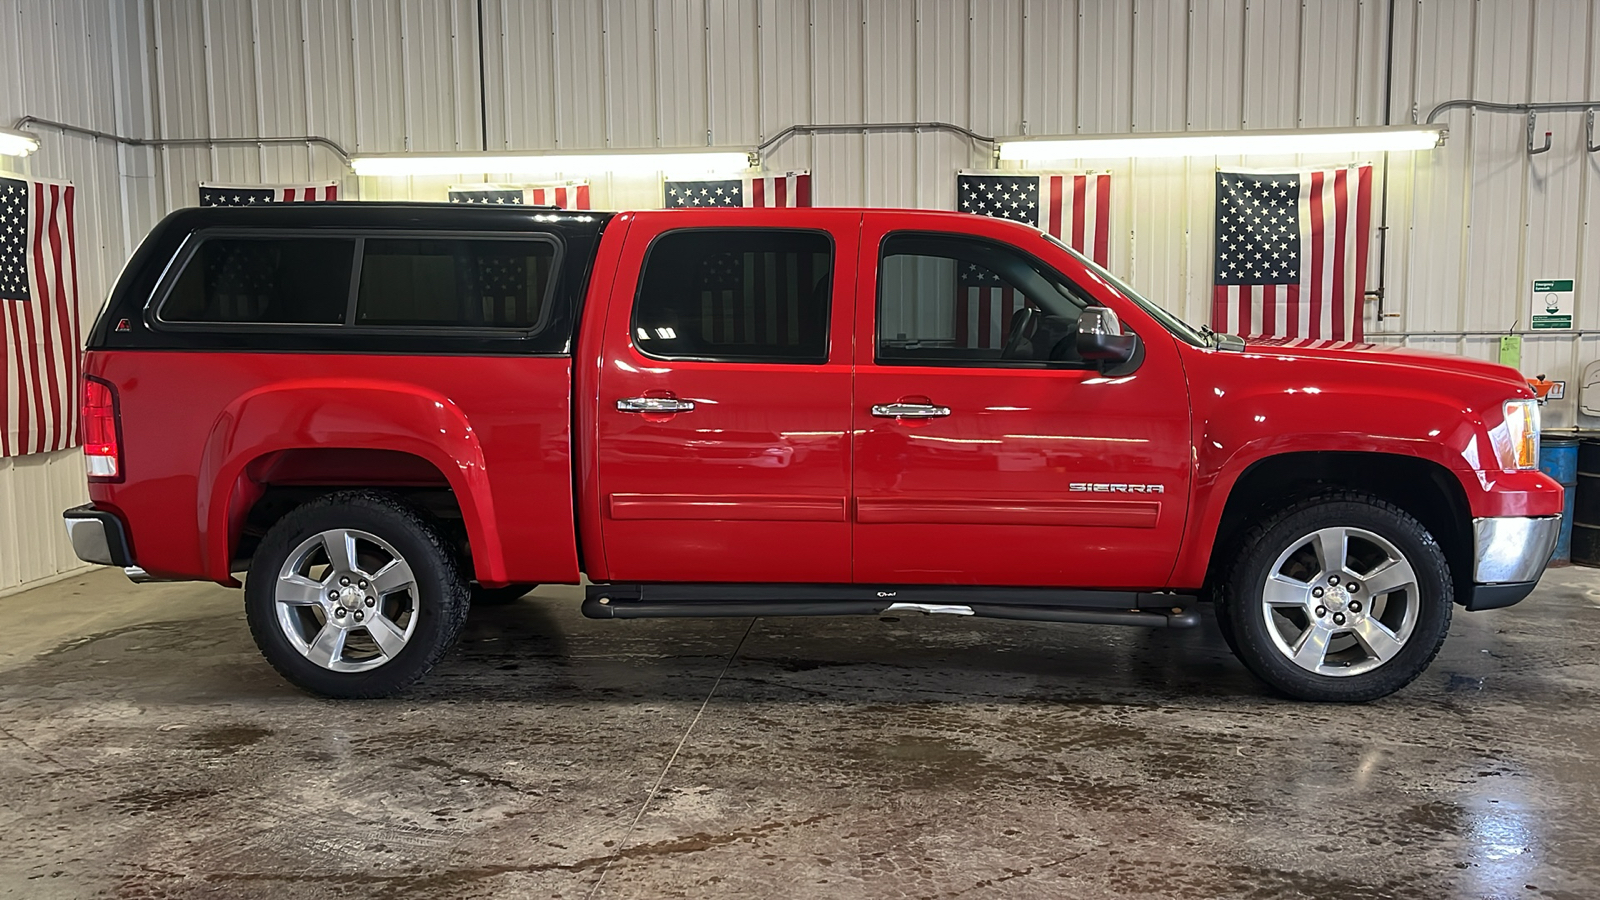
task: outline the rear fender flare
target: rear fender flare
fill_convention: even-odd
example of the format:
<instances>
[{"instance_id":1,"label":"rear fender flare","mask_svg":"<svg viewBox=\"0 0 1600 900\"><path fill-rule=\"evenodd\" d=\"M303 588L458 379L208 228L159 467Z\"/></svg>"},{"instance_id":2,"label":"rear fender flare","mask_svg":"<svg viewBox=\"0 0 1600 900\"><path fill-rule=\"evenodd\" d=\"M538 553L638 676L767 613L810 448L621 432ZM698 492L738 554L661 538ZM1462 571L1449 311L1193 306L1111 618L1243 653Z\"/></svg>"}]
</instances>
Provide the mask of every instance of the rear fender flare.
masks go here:
<instances>
[{"instance_id":1,"label":"rear fender flare","mask_svg":"<svg viewBox=\"0 0 1600 900\"><path fill-rule=\"evenodd\" d=\"M465 413L446 396L414 385L376 379L314 378L277 383L239 396L218 415L208 434L199 468L198 524L202 538L202 564L208 577L225 584L237 585L229 572L234 538L230 524L230 499L246 465L265 454L290 449L356 448L388 450L412 454L431 463L445 476L461 508L479 581L504 581L503 554L495 522L490 480L480 443Z\"/></svg>"}]
</instances>

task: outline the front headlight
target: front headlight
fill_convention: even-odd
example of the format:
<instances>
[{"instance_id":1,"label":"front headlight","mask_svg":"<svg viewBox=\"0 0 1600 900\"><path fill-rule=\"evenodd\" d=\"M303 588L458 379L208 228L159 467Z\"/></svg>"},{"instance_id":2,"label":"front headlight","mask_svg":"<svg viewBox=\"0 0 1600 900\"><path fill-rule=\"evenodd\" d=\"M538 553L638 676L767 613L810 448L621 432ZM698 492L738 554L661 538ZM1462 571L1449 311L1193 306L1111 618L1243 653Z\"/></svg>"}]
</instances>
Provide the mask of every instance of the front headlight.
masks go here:
<instances>
[{"instance_id":1,"label":"front headlight","mask_svg":"<svg viewBox=\"0 0 1600 900\"><path fill-rule=\"evenodd\" d=\"M1504 424L1492 430L1491 436L1501 467L1506 470L1522 469L1527 470L1536 469L1539 463L1540 413L1538 402L1533 399L1517 399L1504 402Z\"/></svg>"}]
</instances>

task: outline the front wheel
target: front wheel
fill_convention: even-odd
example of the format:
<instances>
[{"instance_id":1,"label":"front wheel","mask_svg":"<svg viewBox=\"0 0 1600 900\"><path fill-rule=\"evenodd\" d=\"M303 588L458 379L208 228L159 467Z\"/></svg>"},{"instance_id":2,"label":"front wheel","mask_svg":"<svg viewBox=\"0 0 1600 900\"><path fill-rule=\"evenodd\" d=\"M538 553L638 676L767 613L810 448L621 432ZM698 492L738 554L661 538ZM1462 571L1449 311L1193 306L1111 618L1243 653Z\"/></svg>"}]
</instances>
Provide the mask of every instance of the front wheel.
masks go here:
<instances>
[{"instance_id":1,"label":"front wheel","mask_svg":"<svg viewBox=\"0 0 1600 900\"><path fill-rule=\"evenodd\" d=\"M1306 500L1268 519L1247 537L1226 587L1219 622L1228 629L1235 652L1248 669L1271 686L1294 698L1317 701L1356 702L1383 697L1409 684L1433 661L1448 631L1454 595L1448 563L1434 538L1415 518L1399 508L1371 496L1339 492Z\"/></svg>"},{"instance_id":2,"label":"front wheel","mask_svg":"<svg viewBox=\"0 0 1600 900\"><path fill-rule=\"evenodd\" d=\"M251 563L245 586L246 615L256 643L269 662L289 681L312 693L339 698L374 698L394 695L426 674L456 641L469 606L467 586L443 536L428 520L390 496L364 490L333 493L296 508L277 522L263 538Z\"/></svg>"}]
</instances>

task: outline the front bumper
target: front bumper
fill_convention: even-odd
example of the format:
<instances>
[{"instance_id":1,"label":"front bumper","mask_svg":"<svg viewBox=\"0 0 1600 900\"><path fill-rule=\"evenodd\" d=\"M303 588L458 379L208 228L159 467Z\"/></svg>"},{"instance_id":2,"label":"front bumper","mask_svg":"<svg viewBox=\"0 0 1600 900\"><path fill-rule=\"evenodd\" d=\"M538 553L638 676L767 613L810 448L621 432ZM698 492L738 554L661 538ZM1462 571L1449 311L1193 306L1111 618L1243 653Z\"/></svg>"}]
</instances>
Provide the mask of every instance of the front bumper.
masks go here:
<instances>
[{"instance_id":1,"label":"front bumper","mask_svg":"<svg viewBox=\"0 0 1600 900\"><path fill-rule=\"evenodd\" d=\"M1466 606L1469 611L1505 607L1520 601L1531 592L1547 566L1558 537L1561 521L1559 516L1539 517L1488 517L1474 519L1474 548L1473 593Z\"/></svg>"},{"instance_id":2,"label":"front bumper","mask_svg":"<svg viewBox=\"0 0 1600 900\"><path fill-rule=\"evenodd\" d=\"M130 567L134 565L125 527L115 514L95 509L92 503L66 510L63 514L64 524L75 553L83 561L94 564Z\"/></svg>"}]
</instances>

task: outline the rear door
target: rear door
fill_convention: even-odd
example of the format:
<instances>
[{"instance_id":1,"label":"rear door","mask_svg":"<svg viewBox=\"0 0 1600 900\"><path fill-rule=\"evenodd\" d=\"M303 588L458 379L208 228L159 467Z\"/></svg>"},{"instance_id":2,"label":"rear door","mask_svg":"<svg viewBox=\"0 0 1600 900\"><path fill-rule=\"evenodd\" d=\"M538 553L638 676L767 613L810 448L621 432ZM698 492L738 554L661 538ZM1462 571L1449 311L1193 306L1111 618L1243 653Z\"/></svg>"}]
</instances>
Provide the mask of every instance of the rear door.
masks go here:
<instances>
[{"instance_id":1,"label":"rear door","mask_svg":"<svg viewBox=\"0 0 1600 900\"><path fill-rule=\"evenodd\" d=\"M850 472L851 327L859 212L715 210L640 215L629 228L606 317L598 395L598 481L602 537L609 577L613 581L741 582L849 582L850 530L847 514Z\"/></svg>"},{"instance_id":2,"label":"rear door","mask_svg":"<svg viewBox=\"0 0 1600 900\"><path fill-rule=\"evenodd\" d=\"M1181 539L1189 477L1189 402L1174 339L1044 237L975 216L966 231L899 231L904 219L891 214L867 213L862 233L855 409L855 581L866 583L1148 588L1166 584ZM1110 305L1140 334L1145 351L1136 364L1105 372L1075 355L1077 314L1088 305ZM1038 240L1018 248L1018 237Z\"/></svg>"}]
</instances>

